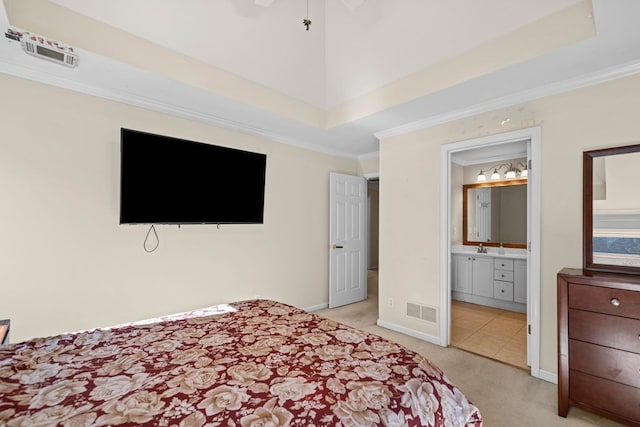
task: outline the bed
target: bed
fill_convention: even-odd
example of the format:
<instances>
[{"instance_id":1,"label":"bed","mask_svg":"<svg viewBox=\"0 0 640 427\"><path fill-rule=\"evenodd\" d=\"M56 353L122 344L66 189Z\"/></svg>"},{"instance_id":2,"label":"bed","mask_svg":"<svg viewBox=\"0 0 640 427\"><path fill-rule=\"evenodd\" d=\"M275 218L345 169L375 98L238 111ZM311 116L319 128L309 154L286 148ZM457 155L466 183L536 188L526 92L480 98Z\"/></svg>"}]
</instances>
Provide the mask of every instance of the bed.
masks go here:
<instances>
[{"instance_id":1,"label":"bed","mask_svg":"<svg viewBox=\"0 0 640 427\"><path fill-rule=\"evenodd\" d=\"M393 342L275 301L250 300L147 321L26 341L0 347L0 426L66 426L73 427L110 425L186 427L221 426L255 427L260 426L482 426L482 418L477 408L429 360Z\"/></svg>"}]
</instances>

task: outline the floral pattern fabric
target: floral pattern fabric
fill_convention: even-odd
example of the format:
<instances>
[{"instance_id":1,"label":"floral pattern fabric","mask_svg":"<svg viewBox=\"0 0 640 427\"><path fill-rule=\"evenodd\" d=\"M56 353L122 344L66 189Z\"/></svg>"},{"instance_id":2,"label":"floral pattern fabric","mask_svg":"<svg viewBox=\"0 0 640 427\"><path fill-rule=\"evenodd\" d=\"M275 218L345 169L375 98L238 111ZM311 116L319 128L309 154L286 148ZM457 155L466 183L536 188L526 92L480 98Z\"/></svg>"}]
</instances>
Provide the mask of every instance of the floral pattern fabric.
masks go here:
<instances>
[{"instance_id":1,"label":"floral pattern fabric","mask_svg":"<svg viewBox=\"0 0 640 427\"><path fill-rule=\"evenodd\" d=\"M478 411L441 371L424 357L388 340L274 301L252 300L160 319L154 323L145 322L31 340L0 347L0 426L164 426L168 427L351 426L470 426L480 427L483 422Z\"/></svg>"}]
</instances>

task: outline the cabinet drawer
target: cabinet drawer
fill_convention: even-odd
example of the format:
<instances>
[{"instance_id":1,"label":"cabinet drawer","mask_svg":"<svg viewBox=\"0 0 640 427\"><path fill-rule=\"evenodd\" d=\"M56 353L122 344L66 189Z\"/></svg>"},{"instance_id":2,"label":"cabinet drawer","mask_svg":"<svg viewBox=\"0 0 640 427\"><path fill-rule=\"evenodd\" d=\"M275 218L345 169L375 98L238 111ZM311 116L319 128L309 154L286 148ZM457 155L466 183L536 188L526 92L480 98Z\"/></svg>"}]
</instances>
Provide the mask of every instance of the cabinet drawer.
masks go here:
<instances>
[{"instance_id":1,"label":"cabinet drawer","mask_svg":"<svg viewBox=\"0 0 640 427\"><path fill-rule=\"evenodd\" d=\"M504 281L513 282L513 271L499 270L494 270L494 279L497 280Z\"/></svg>"},{"instance_id":2,"label":"cabinet drawer","mask_svg":"<svg viewBox=\"0 0 640 427\"><path fill-rule=\"evenodd\" d=\"M494 266L496 270L502 270L513 271L514 265L514 260L512 259L507 259L495 258L494 261Z\"/></svg>"},{"instance_id":3,"label":"cabinet drawer","mask_svg":"<svg viewBox=\"0 0 640 427\"><path fill-rule=\"evenodd\" d=\"M596 313L581 310L569 309L569 338L615 348L622 350L640 353L640 320L633 319Z\"/></svg>"},{"instance_id":4,"label":"cabinet drawer","mask_svg":"<svg viewBox=\"0 0 640 427\"><path fill-rule=\"evenodd\" d=\"M640 389L626 385L602 379L594 376L571 370L569 392L571 401L580 403L603 410L618 417L623 417L636 423L640 421Z\"/></svg>"},{"instance_id":5,"label":"cabinet drawer","mask_svg":"<svg viewBox=\"0 0 640 427\"><path fill-rule=\"evenodd\" d=\"M513 301L513 283L510 282L494 281L494 298L504 300Z\"/></svg>"},{"instance_id":6,"label":"cabinet drawer","mask_svg":"<svg viewBox=\"0 0 640 427\"><path fill-rule=\"evenodd\" d=\"M574 340L569 340L569 361L571 369L635 387L640 387L640 354L632 353Z\"/></svg>"},{"instance_id":7,"label":"cabinet drawer","mask_svg":"<svg viewBox=\"0 0 640 427\"><path fill-rule=\"evenodd\" d=\"M569 284L569 307L598 312L640 319L640 292L602 287L574 284Z\"/></svg>"}]
</instances>

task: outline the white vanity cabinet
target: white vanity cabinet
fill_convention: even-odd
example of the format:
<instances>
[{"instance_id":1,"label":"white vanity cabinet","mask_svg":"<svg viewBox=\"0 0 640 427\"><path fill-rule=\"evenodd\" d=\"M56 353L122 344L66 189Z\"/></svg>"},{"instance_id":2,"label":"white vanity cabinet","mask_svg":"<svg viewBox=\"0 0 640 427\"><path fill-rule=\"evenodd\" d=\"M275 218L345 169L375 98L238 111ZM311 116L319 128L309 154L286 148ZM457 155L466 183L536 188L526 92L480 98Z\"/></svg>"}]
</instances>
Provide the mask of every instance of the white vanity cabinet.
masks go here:
<instances>
[{"instance_id":1,"label":"white vanity cabinet","mask_svg":"<svg viewBox=\"0 0 640 427\"><path fill-rule=\"evenodd\" d=\"M483 254L476 254L454 253L452 257L452 298L458 300L520 312L526 312L527 283L526 260L499 256L494 256Z\"/></svg>"},{"instance_id":2,"label":"white vanity cabinet","mask_svg":"<svg viewBox=\"0 0 640 427\"><path fill-rule=\"evenodd\" d=\"M454 254L452 260L453 269L452 280L452 289L455 291L470 294L482 295L489 297L493 297L493 258L486 256L476 256L461 254Z\"/></svg>"},{"instance_id":3,"label":"white vanity cabinet","mask_svg":"<svg viewBox=\"0 0 640 427\"><path fill-rule=\"evenodd\" d=\"M525 260L514 260L514 301L518 303L527 304L527 264Z\"/></svg>"}]
</instances>

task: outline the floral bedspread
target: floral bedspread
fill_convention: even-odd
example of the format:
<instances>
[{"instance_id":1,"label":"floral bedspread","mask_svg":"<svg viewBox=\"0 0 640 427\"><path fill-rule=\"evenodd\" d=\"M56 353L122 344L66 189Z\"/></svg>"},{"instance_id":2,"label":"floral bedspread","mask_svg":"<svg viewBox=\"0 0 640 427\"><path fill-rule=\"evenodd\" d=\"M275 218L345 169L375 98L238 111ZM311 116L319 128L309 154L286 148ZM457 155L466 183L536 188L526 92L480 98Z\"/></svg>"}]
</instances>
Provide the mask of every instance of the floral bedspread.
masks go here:
<instances>
[{"instance_id":1,"label":"floral bedspread","mask_svg":"<svg viewBox=\"0 0 640 427\"><path fill-rule=\"evenodd\" d=\"M200 427L205 426L408 426L482 426L480 413L439 369L423 357L393 342L274 301L254 300L231 304L224 309L164 318L156 323L126 325L32 340L0 347L0 426L67 426L71 427L115 425Z\"/></svg>"}]
</instances>

